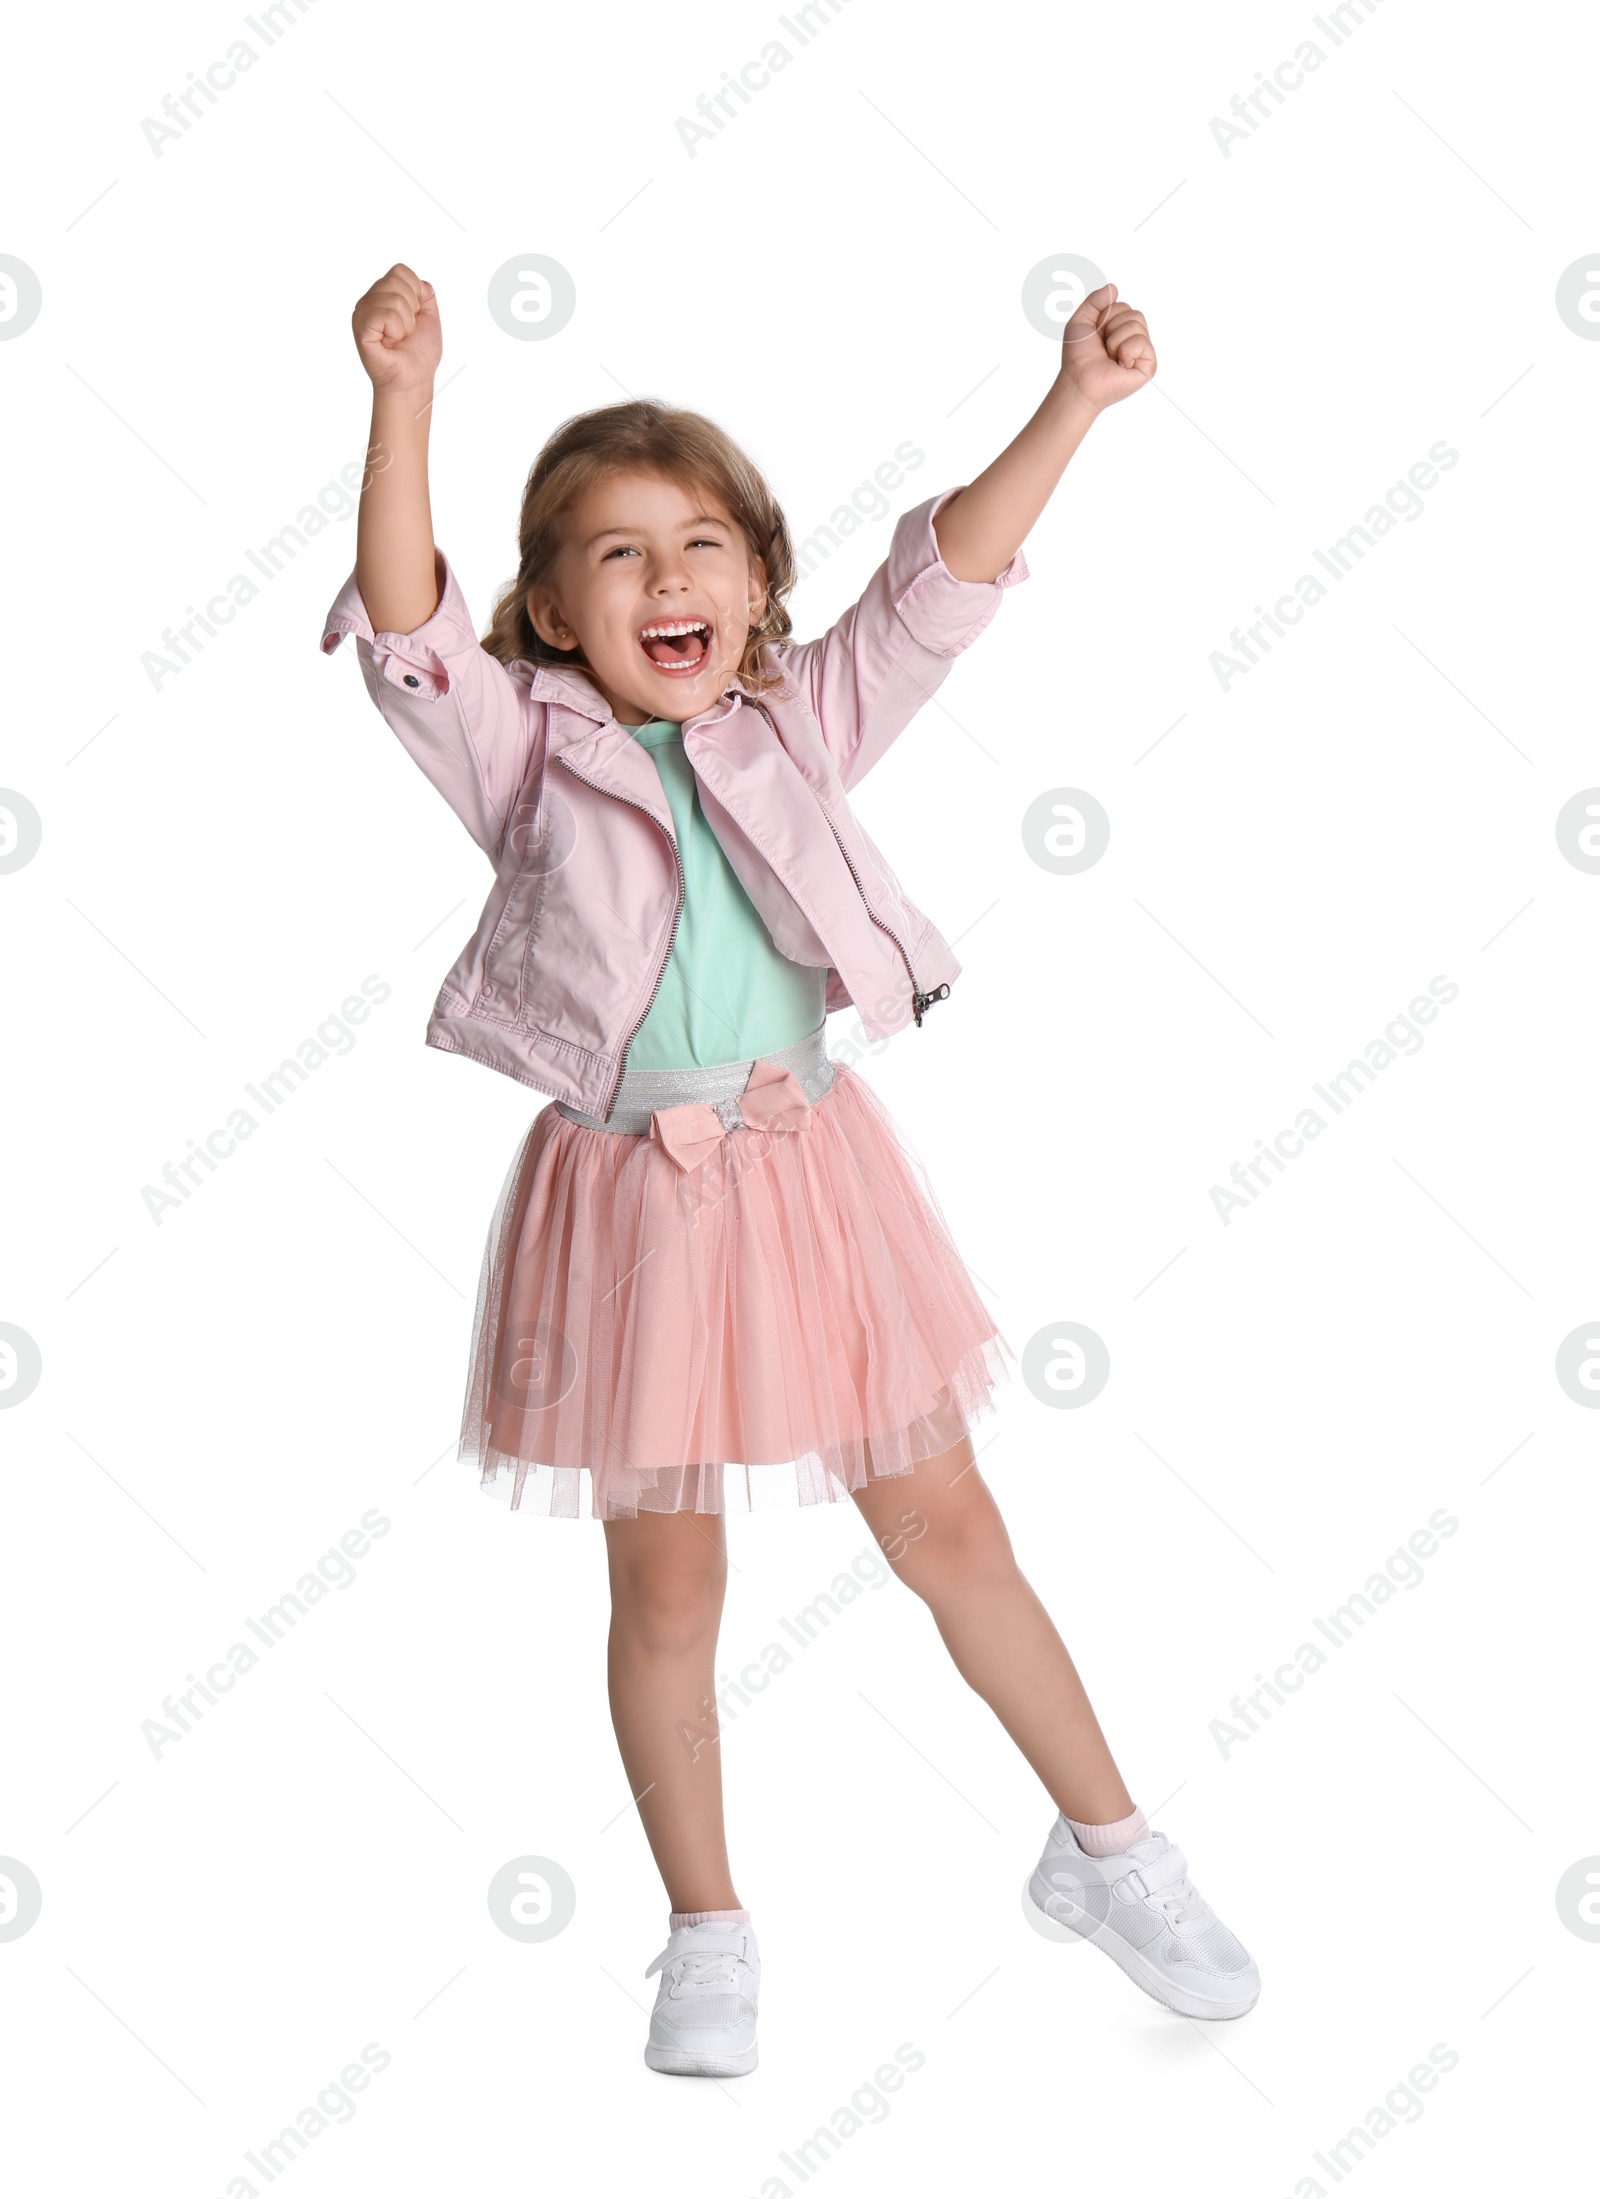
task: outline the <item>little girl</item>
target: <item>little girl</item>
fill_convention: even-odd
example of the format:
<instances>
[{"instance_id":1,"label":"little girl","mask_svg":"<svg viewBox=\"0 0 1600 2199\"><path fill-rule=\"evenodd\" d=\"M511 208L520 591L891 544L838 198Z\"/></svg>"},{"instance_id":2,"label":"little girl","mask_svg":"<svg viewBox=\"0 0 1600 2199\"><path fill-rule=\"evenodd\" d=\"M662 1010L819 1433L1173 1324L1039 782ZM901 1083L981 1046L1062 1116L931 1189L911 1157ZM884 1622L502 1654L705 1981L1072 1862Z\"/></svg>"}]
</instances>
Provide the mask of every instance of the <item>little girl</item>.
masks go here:
<instances>
[{"instance_id":1,"label":"little girl","mask_svg":"<svg viewBox=\"0 0 1600 2199\"><path fill-rule=\"evenodd\" d=\"M961 967L853 817L846 798L1027 573L1020 547L1098 411L1139 389L1156 371L1144 318L1103 285L1068 320L1054 386L1020 434L978 477L907 512L861 598L815 642L794 644L786 604L797 574L788 524L756 466L708 419L645 399L569 418L538 454L522 496L518 571L482 641L433 534L425 453L441 330L434 289L402 263L360 298L352 328L375 398L354 571L325 621L324 652L352 634L368 695L492 861L496 879L475 934L442 984L426 1037L547 1094L515 1156L487 1239L459 1451L514 1508L577 1517L584 1490L606 1533L611 1591L608 1688L621 1759L672 1908L644 2059L656 2071L728 2077L754 2069L759 1954L725 1854L714 1680L728 1509L853 1499L901 1579L928 1604L960 1674L993 1710L1058 1809L1028 1893L1054 1926L1093 1940L1147 1993L1185 2016L1235 2018L1258 1999L1257 1966L1188 1881L1184 1856L1133 1804L1060 1636L1017 1564L967 1434L1012 1352L980 1302L924 1175L871 1086L825 1048L826 1013L852 1005L869 1037L920 1025Z\"/></svg>"}]
</instances>

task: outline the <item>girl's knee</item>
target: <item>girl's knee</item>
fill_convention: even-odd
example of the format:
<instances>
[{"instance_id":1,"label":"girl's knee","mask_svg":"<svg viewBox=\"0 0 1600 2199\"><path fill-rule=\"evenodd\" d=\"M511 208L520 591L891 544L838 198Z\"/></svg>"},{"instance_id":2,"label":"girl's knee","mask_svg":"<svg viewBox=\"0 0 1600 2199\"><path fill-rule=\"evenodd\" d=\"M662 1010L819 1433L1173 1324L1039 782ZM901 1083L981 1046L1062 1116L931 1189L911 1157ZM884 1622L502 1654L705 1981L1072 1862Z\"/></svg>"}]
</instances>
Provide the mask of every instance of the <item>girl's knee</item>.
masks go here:
<instances>
[{"instance_id":1,"label":"girl's knee","mask_svg":"<svg viewBox=\"0 0 1600 2199\"><path fill-rule=\"evenodd\" d=\"M644 1566L631 1566L612 1573L612 1624L653 1652L665 1654L698 1646L717 1635L722 1608L724 1575L721 1567L698 1570Z\"/></svg>"},{"instance_id":2,"label":"girl's knee","mask_svg":"<svg viewBox=\"0 0 1600 2199\"><path fill-rule=\"evenodd\" d=\"M879 1544L897 1576L923 1600L936 1601L946 1594L1013 1579L1017 1569L1010 1541L997 1511L991 1506L978 1505L933 1516L920 1514L910 1506L891 1530L879 1536Z\"/></svg>"}]
</instances>

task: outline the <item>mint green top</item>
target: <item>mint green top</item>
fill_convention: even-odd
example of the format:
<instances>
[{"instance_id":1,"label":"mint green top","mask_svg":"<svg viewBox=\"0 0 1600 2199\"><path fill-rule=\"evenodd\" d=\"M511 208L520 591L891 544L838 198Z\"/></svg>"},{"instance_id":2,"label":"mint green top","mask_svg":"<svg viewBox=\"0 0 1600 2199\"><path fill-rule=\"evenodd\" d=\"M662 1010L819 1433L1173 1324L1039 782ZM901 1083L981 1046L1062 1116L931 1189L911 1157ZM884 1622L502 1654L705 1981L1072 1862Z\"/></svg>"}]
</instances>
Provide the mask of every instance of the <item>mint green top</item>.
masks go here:
<instances>
[{"instance_id":1,"label":"mint green top","mask_svg":"<svg viewBox=\"0 0 1600 2199\"><path fill-rule=\"evenodd\" d=\"M693 769L684 750L680 724L659 720L627 729L652 756L674 824L684 877L684 898L669 958L653 1003L627 1051L626 1069L667 1069L714 1065L758 1057L795 1043L824 1024L825 970L792 962L777 949L704 814Z\"/></svg>"}]
</instances>

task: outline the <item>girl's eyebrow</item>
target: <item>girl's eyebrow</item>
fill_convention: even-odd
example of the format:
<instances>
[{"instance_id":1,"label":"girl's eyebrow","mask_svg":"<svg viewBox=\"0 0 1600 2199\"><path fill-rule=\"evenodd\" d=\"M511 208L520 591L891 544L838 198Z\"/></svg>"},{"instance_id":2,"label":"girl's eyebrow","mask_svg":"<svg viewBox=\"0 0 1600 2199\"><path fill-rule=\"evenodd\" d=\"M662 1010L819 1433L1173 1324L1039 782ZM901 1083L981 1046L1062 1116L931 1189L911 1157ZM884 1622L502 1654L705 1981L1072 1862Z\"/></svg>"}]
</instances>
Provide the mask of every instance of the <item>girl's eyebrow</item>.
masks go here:
<instances>
[{"instance_id":1,"label":"girl's eyebrow","mask_svg":"<svg viewBox=\"0 0 1600 2199\"><path fill-rule=\"evenodd\" d=\"M614 535L636 536L647 532L645 528L615 526L601 530L589 539L584 546L592 547L600 541ZM680 524L684 527L709 524L726 529L731 523L717 515L702 512L692 515Z\"/></svg>"}]
</instances>

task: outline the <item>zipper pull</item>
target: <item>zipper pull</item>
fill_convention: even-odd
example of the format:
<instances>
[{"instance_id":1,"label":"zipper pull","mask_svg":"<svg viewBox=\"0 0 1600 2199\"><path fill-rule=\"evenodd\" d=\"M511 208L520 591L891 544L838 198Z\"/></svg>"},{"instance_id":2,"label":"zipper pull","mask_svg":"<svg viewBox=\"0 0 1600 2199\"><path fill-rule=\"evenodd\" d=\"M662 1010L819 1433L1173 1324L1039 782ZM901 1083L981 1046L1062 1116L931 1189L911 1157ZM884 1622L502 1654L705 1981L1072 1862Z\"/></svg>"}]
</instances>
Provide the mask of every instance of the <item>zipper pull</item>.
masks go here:
<instances>
[{"instance_id":1,"label":"zipper pull","mask_svg":"<svg viewBox=\"0 0 1600 2199\"><path fill-rule=\"evenodd\" d=\"M950 989L947 981L931 993L924 993L913 989L914 1020L917 1026L921 1026L923 1013L933 1002L947 998Z\"/></svg>"}]
</instances>

